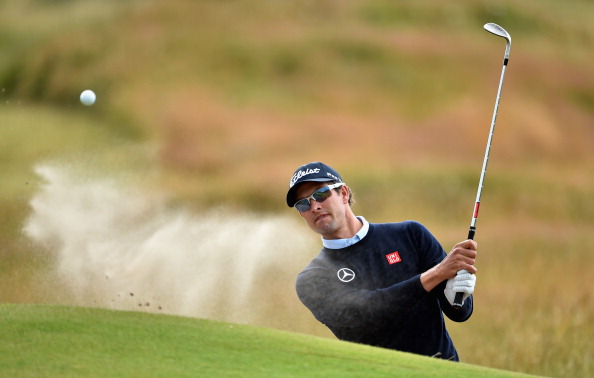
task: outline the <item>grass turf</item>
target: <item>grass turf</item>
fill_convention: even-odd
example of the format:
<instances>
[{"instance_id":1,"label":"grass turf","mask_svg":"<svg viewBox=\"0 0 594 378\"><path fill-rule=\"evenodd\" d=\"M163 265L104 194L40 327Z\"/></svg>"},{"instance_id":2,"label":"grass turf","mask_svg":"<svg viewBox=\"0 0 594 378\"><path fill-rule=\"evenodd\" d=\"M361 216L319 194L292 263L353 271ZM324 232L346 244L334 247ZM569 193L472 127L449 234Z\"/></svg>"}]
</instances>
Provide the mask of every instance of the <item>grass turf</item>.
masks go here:
<instances>
[{"instance_id":1,"label":"grass turf","mask_svg":"<svg viewBox=\"0 0 594 378\"><path fill-rule=\"evenodd\" d=\"M360 345L264 328L174 316L63 306L1 304L0 311L2 322L0 335L0 374L14 377L41 376L217 376L234 377L257 376L281 376L402 377L456 376L461 377L514 377L520 374L455 363Z\"/></svg>"}]
</instances>

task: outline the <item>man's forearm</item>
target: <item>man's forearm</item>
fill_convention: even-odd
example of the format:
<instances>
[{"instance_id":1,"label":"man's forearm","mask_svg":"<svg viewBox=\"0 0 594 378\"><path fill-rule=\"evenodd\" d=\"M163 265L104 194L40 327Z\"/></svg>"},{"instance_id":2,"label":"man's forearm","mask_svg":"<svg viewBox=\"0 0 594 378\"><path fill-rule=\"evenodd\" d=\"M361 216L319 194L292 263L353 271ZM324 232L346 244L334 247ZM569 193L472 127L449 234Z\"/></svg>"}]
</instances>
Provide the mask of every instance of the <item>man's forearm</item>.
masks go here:
<instances>
[{"instance_id":1,"label":"man's forearm","mask_svg":"<svg viewBox=\"0 0 594 378\"><path fill-rule=\"evenodd\" d=\"M429 292L446 279L443 275L439 273L438 266L434 266L434 267L425 272L421 274L420 278L421 284L426 291Z\"/></svg>"}]
</instances>

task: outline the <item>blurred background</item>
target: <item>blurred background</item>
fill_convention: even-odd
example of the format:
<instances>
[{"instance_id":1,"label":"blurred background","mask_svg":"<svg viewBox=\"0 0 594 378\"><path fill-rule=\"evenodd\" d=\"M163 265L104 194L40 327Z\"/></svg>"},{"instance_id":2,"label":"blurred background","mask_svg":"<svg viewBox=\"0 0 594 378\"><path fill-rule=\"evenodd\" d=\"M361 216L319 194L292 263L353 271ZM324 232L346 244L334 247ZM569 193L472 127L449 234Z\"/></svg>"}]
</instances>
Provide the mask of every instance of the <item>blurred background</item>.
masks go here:
<instances>
[{"instance_id":1,"label":"blurred background","mask_svg":"<svg viewBox=\"0 0 594 378\"><path fill-rule=\"evenodd\" d=\"M0 5L0 259L0 302L50 303L157 312L251 324L333 338L299 302L294 292L294 276L320 251L320 240L283 201L291 174L297 166L318 159L336 168L356 194L355 213L374 223L414 219L428 226L447 251L468 232L505 49L505 40L483 30L484 23L495 22L510 32L513 42L501 100L476 236L480 251L474 316L466 323L448 325L463 362L548 376L594 376L594 292L592 281L594 206L594 64L594 3L585 0L469 1L409 1L267 0L263 1L1 0ZM78 97L85 88L94 90L98 99L92 107L82 106Z\"/></svg>"}]
</instances>

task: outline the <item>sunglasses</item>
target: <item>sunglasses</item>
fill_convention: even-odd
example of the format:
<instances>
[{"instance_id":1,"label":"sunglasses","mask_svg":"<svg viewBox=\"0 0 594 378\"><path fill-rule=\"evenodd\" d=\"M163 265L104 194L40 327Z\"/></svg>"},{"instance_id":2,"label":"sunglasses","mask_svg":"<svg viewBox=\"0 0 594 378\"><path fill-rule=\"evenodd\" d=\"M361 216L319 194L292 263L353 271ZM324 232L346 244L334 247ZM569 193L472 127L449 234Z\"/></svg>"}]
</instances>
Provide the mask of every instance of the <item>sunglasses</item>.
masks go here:
<instances>
[{"instance_id":1,"label":"sunglasses","mask_svg":"<svg viewBox=\"0 0 594 378\"><path fill-rule=\"evenodd\" d=\"M328 185L321 188L317 190L311 195L296 202L294 206L301 213L308 211L311 207L310 199L312 199L319 203L323 202L327 199L332 195L332 191L330 190L340 187L344 185L344 183L335 183L337 184Z\"/></svg>"}]
</instances>

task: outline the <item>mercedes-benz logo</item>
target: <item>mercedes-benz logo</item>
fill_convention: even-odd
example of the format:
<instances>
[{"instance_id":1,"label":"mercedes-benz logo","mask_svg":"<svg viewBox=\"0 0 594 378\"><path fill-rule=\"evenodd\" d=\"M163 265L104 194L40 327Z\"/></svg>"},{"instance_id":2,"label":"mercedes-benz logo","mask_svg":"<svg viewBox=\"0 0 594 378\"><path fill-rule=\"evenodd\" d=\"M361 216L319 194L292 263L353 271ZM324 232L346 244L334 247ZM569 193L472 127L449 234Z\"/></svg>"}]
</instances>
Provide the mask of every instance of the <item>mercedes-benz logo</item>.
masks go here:
<instances>
[{"instance_id":1,"label":"mercedes-benz logo","mask_svg":"<svg viewBox=\"0 0 594 378\"><path fill-rule=\"evenodd\" d=\"M352 281L355 277L355 272L352 270L348 268L341 268L337 273L338 278L343 282L348 282Z\"/></svg>"}]
</instances>

